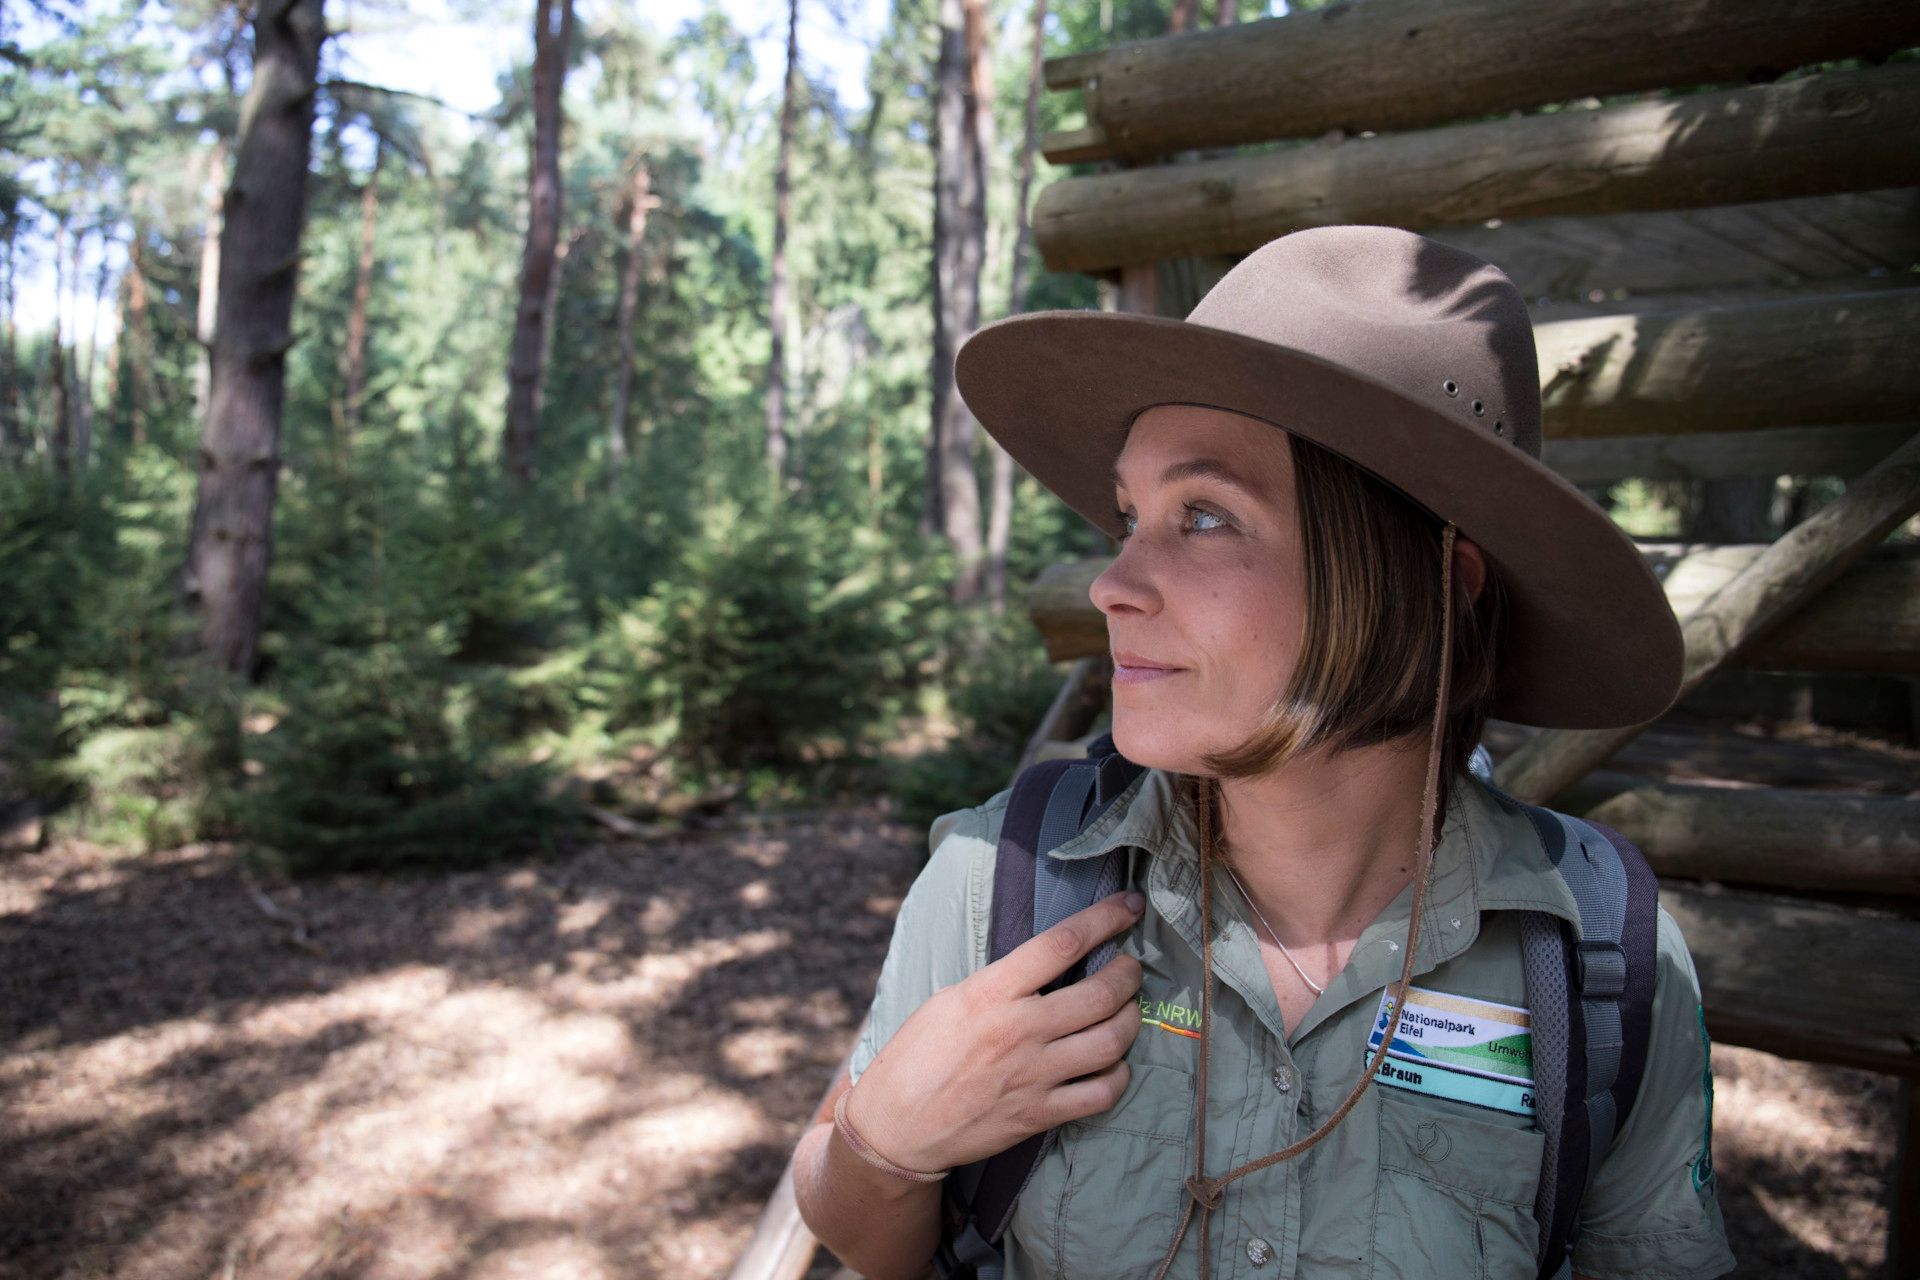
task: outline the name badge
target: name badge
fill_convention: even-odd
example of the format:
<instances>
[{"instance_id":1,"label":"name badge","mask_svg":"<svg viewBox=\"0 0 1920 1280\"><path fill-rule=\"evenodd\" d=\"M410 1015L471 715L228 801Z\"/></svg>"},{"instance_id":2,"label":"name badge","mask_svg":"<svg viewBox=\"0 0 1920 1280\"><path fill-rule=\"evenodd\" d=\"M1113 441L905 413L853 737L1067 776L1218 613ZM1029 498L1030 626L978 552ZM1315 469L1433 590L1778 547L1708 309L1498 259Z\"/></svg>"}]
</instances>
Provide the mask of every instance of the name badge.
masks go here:
<instances>
[{"instance_id":1,"label":"name badge","mask_svg":"<svg viewBox=\"0 0 1920 1280\"><path fill-rule=\"evenodd\" d=\"M1530 1016L1524 1008L1409 987L1407 1003L1392 1043L1384 1057L1378 1053L1393 1008L1391 991L1384 993L1368 1043L1368 1063L1378 1061L1377 1084L1526 1117L1535 1115Z\"/></svg>"}]
</instances>

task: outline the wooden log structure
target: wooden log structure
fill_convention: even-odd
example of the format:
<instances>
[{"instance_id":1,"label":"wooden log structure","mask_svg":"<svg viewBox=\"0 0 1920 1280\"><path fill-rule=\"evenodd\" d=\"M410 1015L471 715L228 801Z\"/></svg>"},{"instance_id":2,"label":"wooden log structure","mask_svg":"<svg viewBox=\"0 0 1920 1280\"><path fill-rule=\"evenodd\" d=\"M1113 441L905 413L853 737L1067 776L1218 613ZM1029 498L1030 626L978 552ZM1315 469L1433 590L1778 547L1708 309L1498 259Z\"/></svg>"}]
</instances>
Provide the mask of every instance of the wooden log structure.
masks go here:
<instances>
[{"instance_id":1,"label":"wooden log structure","mask_svg":"<svg viewBox=\"0 0 1920 1280\"><path fill-rule=\"evenodd\" d=\"M1683 695L1746 645L1753 642L1818 595L1920 507L1920 437L1915 437L1861 478L1840 497L1768 547L1682 624L1686 650L1681 689ZM1535 738L1498 765L1496 777L1503 788L1522 799L1544 802L1631 740L1641 726L1601 730L1551 730Z\"/></svg>"},{"instance_id":2,"label":"wooden log structure","mask_svg":"<svg viewBox=\"0 0 1920 1280\"><path fill-rule=\"evenodd\" d=\"M1911 419L1920 400L1920 288L1906 288L1668 313L1612 315L1535 324L1536 345L1543 383L1544 432L1548 438L1581 438L1658 433L1691 434L1800 426L1810 423L1881 423Z\"/></svg>"},{"instance_id":3,"label":"wooden log structure","mask_svg":"<svg viewBox=\"0 0 1920 1280\"><path fill-rule=\"evenodd\" d=\"M1187 255L1248 252L1271 239L1308 226L1373 222L1419 229L1490 219L1686 208L1920 184L1920 65L1894 64L1878 69L1828 72L1781 83L1390 134L1292 144L1257 153L1062 179L1041 191L1032 213L1036 244L1052 271L1098 271Z\"/></svg>"},{"instance_id":4,"label":"wooden log structure","mask_svg":"<svg viewBox=\"0 0 1920 1280\"><path fill-rule=\"evenodd\" d=\"M1751 291L1756 284L1787 287L1842 280L1855 288L1868 281L1900 279L1920 256L1920 189L1907 187L1675 211L1661 210L1594 216L1568 215L1432 228L1428 236L1496 262L1537 309L1565 301L1614 302L1649 294L1662 301L1681 294L1725 290ZM1559 314L1550 309L1537 312L1536 319Z\"/></svg>"},{"instance_id":5,"label":"wooden log structure","mask_svg":"<svg viewBox=\"0 0 1920 1280\"><path fill-rule=\"evenodd\" d=\"M1803 608L1733 659L1737 664L1763 670L1867 672L1908 672L1920 669L1920 548L1890 547L1865 557L1826 587ZM1108 647L1105 619L1087 596L1093 581L1111 560L1094 557L1051 566L1038 577L1027 595L1028 610L1053 662L1106 654ZM1696 548L1666 569L1663 584L1677 616L1686 619L1767 552L1764 544ZM1649 559L1669 557L1671 544L1655 544Z\"/></svg>"},{"instance_id":6,"label":"wooden log structure","mask_svg":"<svg viewBox=\"0 0 1920 1280\"><path fill-rule=\"evenodd\" d=\"M1854 55L1883 56L1920 40L1920 15L1911 6L1871 0L1593 0L1557 5L1548 21L1533 0L1368 0L1170 38L1125 44L1047 61L1044 72L1049 89L1082 88L1087 120L1083 128L1047 135L1041 148L1055 165L1112 158L1136 161L1186 150L1346 132L1406 130L1555 102L1683 85L1740 83L1773 77L1793 68Z\"/></svg>"},{"instance_id":7,"label":"wooden log structure","mask_svg":"<svg viewBox=\"0 0 1920 1280\"><path fill-rule=\"evenodd\" d=\"M1911 962L1920 952L1920 923L1769 895L1716 890L1663 880L1659 898L1686 935L1698 971L1709 1030L1717 1041L1763 1048L1777 1054L1910 1076L1920 1072L1920 967Z\"/></svg>"},{"instance_id":8,"label":"wooden log structure","mask_svg":"<svg viewBox=\"0 0 1920 1280\"><path fill-rule=\"evenodd\" d=\"M1920 800L1904 797L1841 795L1766 787L1744 788L1645 783L1607 799L1584 815L1619 830L1641 847L1661 875L1788 889L1920 896Z\"/></svg>"},{"instance_id":9,"label":"wooden log structure","mask_svg":"<svg viewBox=\"0 0 1920 1280\"><path fill-rule=\"evenodd\" d=\"M1559 437L1543 440L1542 461L1575 485L1597 486L1632 477L1660 481L1691 481L1749 477L1808 476L1853 477L1865 472L1920 430L1920 421L1787 427L1697 435L1637 435L1589 439Z\"/></svg>"}]
</instances>

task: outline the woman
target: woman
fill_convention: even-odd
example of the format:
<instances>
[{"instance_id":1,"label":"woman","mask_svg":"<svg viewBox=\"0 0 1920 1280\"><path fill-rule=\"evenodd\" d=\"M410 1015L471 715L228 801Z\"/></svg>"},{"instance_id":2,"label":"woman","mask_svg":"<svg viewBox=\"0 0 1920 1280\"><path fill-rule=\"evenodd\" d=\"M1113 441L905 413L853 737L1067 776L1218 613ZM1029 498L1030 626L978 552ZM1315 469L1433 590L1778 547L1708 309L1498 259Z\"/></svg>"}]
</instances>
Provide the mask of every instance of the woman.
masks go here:
<instances>
[{"instance_id":1,"label":"woman","mask_svg":"<svg viewBox=\"0 0 1920 1280\"><path fill-rule=\"evenodd\" d=\"M909 1276L923 1269L937 1244L940 1174L1059 1125L1003 1239L1006 1276L1534 1276L1543 1135L1533 1123L1518 913L1578 915L1525 817L1465 768L1487 715L1565 728L1637 723L1659 715L1676 695L1681 653L1677 624L1637 551L1597 507L1538 463L1540 406L1532 334L1523 299L1496 268L1472 256L1390 227L1331 227L1281 237L1239 263L1184 321L1095 313L1040 313L989 325L961 349L955 376L980 421L1026 469L1123 545L1090 590L1110 629L1115 747L1147 771L1057 858L1130 849L1126 888L988 965L985 916L1006 794L935 821L932 859L906 898L850 1079L795 1155L795 1195L814 1233L864 1275ZM1707 1277L1732 1267L1713 1194L1708 1136L1711 1081L1692 965L1676 926L1661 913L1648 1065L1629 1119L1586 1186L1572 1267L1587 1277ZM1512 1024L1500 1088L1467 1093L1444 1071L1372 1074L1369 1034L1406 1013L1426 1026ZM1081 983L1037 994L1097 943L1118 935L1120 955Z\"/></svg>"}]
</instances>

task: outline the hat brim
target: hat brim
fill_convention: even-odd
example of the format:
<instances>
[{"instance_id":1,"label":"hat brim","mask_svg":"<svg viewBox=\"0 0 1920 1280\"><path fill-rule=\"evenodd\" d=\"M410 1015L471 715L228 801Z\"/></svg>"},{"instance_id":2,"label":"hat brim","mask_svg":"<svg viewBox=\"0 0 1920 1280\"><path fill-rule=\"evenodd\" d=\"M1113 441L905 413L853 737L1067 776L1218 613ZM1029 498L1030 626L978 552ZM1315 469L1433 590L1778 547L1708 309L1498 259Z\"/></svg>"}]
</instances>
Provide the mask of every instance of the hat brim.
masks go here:
<instances>
[{"instance_id":1,"label":"hat brim","mask_svg":"<svg viewBox=\"0 0 1920 1280\"><path fill-rule=\"evenodd\" d=\"M1022 467L1094 525L1114 537L1112 470L1132 420L1147 407L1171 403L1204 405L1256 417L1328 447L1377 476L1433 513L1442 513L1485 552L1510 590L1491 713L1498 718L1545 727L1604 728L1642 723L1663 714L1678 693L1684 655L1681 632L1664 592L1638 548L1591 499L1510 441L1411 400L1393 388L1306 352L1227 330L1172 318L1096 311L1046 311L1013 316L983 327L962 344L954 365L957 387L978 421Z\"/></svg>"}]
</instances>

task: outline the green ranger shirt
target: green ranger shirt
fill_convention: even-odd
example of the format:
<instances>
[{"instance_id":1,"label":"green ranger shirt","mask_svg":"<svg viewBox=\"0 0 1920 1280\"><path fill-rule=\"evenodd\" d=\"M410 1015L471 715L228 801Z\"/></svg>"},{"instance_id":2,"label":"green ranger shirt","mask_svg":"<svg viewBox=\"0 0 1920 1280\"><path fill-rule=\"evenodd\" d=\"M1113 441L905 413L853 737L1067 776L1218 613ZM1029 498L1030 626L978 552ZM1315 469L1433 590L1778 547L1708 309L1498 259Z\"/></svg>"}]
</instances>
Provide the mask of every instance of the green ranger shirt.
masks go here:
<instances>
[{"instance_id":1,"label":"green ranger shirt","mask_svg":"<svg viewBox=\"0 0 1920 1280\"><path fill-rule=\"evenodd\" d=\"M1233 1181L1210 1224L1213 1275L1223 1277L1530 1278L1537 1274L1534 1205L1545 1137L1533 1123L1530 1052L1517 912L1546 912L1577 922L1576 906L1524 815L1463 773L1443 827L1402 1030L1376 1082L1338 1128L1301 1156ZM1128 847L1127 886L1145 893L1149 905L1120 948L1142 964L1141 1029L1127 1055L1129 1082L1112 1109L1065 1125L1021 1195L1005 1240L1006 1279L1150 1276L1167 1252L1185 1202L1184 1179L1192 1173L1202 974L1198 836L1191 814L1175 801L1172 775L1151 768L1055 857L1085 858ZM1243 904L1222 877L1216 881L1207 1173L1216 1176L1309 1134L1340 1104L1375 1049L1386 990L1399 976L1412 896L1410 886L1360 936L1347 963L1288 1035ZM1714 1193L1710 1148L1711 1077L1696 974L1677 924L1660 911L1650 1049L1637 1100L1584 1198L1574 1270L1597 1280L1690 1280L1721 1275L1733 1267ZM853 1079L924 1000L987 964L995 852L1009 791L980 806L943 815L930 828L931 859L903 901L866 1028L851 1057ZM1197 1214L1169 1276L1197 1274Z\"/></svg>"}]
</instances>

